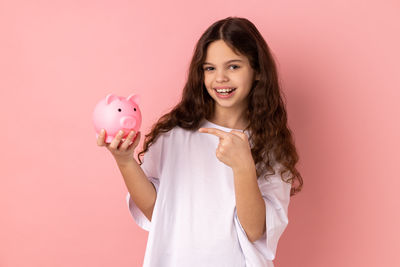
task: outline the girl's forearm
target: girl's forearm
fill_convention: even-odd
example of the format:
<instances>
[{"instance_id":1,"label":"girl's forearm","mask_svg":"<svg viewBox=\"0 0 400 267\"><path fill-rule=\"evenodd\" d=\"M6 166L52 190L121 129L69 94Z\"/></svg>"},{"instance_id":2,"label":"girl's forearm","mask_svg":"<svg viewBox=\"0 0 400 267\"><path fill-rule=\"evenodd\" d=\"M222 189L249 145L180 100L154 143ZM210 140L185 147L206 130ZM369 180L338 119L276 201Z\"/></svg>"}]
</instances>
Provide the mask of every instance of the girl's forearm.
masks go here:
<instances>
[{"instance_id":1,"label":"girl's forearm","mask_svg":"<svg viewBox=\"0 0 400 267\"><path fill-rule=\"evenodd\" d=\"M140 165L139 165L133 157L131 161L123 162L116 162L122 175L125 183L132 199L138 207L151 222L152 215L157 194L153 184L148 180Z\"/></svg>"},{"instance_id":2,"label":"girl's forearm","mask_svg":"<svg viewBox=\"0 0 400 267\"><path fill-rule=\"evenodd\" d=\"M266 229L266 221L265 223L266 216L265 203L258 186L255 165L250 164L240 169L234 170L234 178L236 202L237 215L241 224L245 231L250 241L253 242L257 240L262 236Z\"/></svg>"}]
</instances>

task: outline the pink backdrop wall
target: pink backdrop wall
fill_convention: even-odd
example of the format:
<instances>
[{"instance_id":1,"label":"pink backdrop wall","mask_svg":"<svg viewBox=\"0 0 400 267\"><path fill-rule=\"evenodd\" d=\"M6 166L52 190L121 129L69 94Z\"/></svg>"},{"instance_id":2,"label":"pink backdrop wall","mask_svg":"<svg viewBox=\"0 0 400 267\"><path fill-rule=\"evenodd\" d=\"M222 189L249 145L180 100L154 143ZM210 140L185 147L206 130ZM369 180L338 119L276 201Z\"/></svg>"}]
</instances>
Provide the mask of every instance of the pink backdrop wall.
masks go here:
<instances>
[{"instance_id":1,"label":"pink backdrop wall","mask_svg":"<svg viewBox=\"0 0 400 267\"><path fill-rule=\"evenodd\" d=\"M400 5L398 1L254 1L88 1L8 1L0 0L0 98L1 139L0 232L0 266L15 267L32 267L141 266L148 234L136 225L128 211L125 200L127 190L111 154L104 148L97 147L91 120L92 111L96 102L110 92L126 96L133 92L142 95L143 133L147 133L151 124L178 101L194 46L201 33L213 22L231 15L247 17L259 28L275 55L286 95L289 121L301 159L299 165L305 184L303 191L292 199L289 209L289 224L279 244L275 265L279 267L311 267L400 266L398 254L400 217L398 207L400 130L398 121L400 89L399 55Z\"/></svg>"}]
</instances>

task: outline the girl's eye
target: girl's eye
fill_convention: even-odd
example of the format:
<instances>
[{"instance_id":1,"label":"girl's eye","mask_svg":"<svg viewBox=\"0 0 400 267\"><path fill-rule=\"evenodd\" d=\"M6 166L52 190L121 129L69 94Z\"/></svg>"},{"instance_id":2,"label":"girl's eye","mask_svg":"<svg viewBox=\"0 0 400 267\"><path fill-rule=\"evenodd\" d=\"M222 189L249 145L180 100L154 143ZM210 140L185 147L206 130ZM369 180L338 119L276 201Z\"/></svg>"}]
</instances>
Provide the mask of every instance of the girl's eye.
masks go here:
<instances>
[{"instance_id":1,"label":"girl's eye","mask_svg":"<svg viewBox=\"0 0 400 267\"><path fill-rule=\"evenodd\" d=\"M236 67L233 69L241 68L237 65L230 65L230 67ZM213 67L207 67L203 69L206 71L210 70L210 68L213 69Z\"/></svg>"}]
</instances>

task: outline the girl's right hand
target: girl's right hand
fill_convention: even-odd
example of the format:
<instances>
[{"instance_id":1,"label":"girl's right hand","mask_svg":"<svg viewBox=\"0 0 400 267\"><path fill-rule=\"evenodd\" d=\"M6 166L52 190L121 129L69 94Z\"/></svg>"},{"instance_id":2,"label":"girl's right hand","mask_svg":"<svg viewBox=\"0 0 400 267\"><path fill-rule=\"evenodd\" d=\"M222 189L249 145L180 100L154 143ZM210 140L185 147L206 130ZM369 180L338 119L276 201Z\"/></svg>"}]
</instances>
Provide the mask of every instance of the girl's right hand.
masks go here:
<instances>
[{"instance_id":1,"label":"girl's right hand","mask_svg":"<svg viewBox=\"0 0 400 267\"><path fill-rule=\"evenodd\" d=\"M140 130L135 136L135 131L131 131L127 137L124 142L121 143L122 136L124 135L123 131L118 133L110 143L104 143L106 133L103 128L103 132L100 132L97 141L98 146L105 146L112 154L117 162L120 163L130 162L134 160L133 155L135 149L139 143L140 139ZM133 143L132 141L133 138Z\"/></svg>"}]
</instances>

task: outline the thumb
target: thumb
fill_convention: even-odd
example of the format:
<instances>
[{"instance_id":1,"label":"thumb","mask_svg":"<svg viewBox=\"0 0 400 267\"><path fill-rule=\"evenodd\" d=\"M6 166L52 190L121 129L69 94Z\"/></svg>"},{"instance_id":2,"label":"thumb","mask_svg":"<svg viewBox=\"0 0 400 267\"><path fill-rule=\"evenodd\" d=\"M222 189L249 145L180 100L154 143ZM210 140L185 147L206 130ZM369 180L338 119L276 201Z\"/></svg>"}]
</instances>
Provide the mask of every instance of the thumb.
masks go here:
<instances>
[{"instance_id":1,"label":"thumb","mask_svg":"<svg viewBox=\"0 0 400 267\"><path fill-rule=\"evenodd\" d=\"M246 135L245 134L245 133L235 130L232 130L229 132L241 138L242 139L244 139Z\"/></svg>"}]
</instances>

